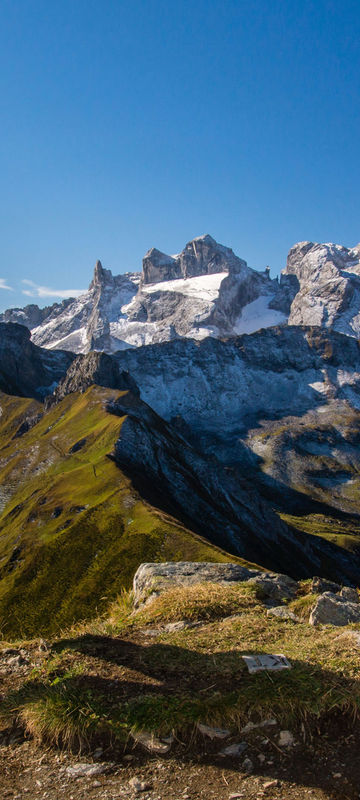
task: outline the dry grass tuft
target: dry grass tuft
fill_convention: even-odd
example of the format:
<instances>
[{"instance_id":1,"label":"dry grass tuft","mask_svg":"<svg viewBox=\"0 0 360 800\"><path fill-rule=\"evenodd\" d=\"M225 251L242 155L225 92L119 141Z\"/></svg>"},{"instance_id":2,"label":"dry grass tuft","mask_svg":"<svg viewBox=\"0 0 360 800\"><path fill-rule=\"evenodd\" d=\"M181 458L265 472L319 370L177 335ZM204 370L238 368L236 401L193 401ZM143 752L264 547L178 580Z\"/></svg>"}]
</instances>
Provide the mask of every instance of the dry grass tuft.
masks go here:
<instances>
[{"instance_id":1,"label":"dry grass tuft","mask_svg":"<svg viewBox=\"0 0 360 800\"><path fill-rule=\"evenodd\" d=\"M245 583L226 585L208 582L170 589L163 593L136 615L137 623L171 622L185 619L190 621L199 620L210 621L247 611L259 604L256 587Z\"/></svg>"}]
</instances>

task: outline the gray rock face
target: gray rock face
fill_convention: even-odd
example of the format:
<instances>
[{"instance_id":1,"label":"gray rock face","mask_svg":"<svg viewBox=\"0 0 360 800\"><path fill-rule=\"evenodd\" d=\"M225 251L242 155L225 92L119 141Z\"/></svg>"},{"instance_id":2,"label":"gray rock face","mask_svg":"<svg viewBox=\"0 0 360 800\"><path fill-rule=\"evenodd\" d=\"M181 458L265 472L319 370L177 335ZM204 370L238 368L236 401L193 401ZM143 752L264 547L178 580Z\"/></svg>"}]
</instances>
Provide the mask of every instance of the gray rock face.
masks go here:
<instances>
[{"instance_id":1,"label":"gray rock face","mask_svg":"<svg viewBox=\"0 0 360 800\"><path fill-rule=\"evenodd\" d=\"M270 329L225 341L206 339L201 342L182 340L116 353L121 368L129 371L139 385L142 398L167 420L180 416L189 425L203 431L244 431L251 420L278 418L285 415L303 413L334 400L345 400L355 408L360 407L360 351L354 339L314 328L283 327Z\"/></svg>"},{"instance_id":2,"label":"gray rock face","mask_svg":"<svg viewBox=\"0 0 360 800\"><path fill-rule=\"evenodd\" d=\"M143 260L142 282L146 284L177 279L186 278L225 272L239 273L247 266L246 262L235 255L231 249L217 243L209 234L195 238L187 243L183 251L175 256L169 256L154 248L150 249L146 254Z\"/></svg>"},{"instance_id":3,"label":"gray rock face","mask_svg":"<svg viewBox=\"0 0 360 800\"><path fill-rule=\"evenodd\" d=\"M322 244L301 241L290 250L284 275L295 277L299 284L299 289L294 298L291 306L289 320L289 325L317 325L335 330L357 338L360 334L360 246L350 249L332 243Z\"/></svg>"},{"instance_id":4,"label":"gray rock face","mask_svg":"<svg viewBox=\"0 0 360 800\"><path fill-rule=\"evenodd\" d=\"M74 357L69 353L44 351L34 345L30 340L30 332L26 327L16 324L0 323L0 389L8 394L33 397L40 399L53 390L58 381L64 376Z\"/></svg>"},{"instance_id":5,"label":"gray rock face","mask_svg":"<svg viewBox=\"0 0 360 800\"><path fill-rule=\"evenodd\" d=\"M251 578L249 582L256 585L261 591L265 597L273 601L278 601L289 600L295 597L298 586L297 582L288 576L286 575L271 575L269 576L261 573Z\"/></svg>"},{"instance_id":6,"label":"gray rock face","mask_svg":"<svg viewBox=\"0 0 360 800\"><path fill-rule=\"evenodd\" d=\"M313 570L314 563L319 563L320 551L324 549L328 550L329 561L337 555L337 548L331 556L331 546L315 537L308 537L306 553L296 532L283 523L273 511L270 504L244 476L226 469L214 458L203 455L177 434L173 427L164 422L149 407L131 395L125 396L107 406L111 412L125 417L114 449L113 458L135 483L139 479L141 483L141 490L151 502L180 517L185 523L214 543L222 546L230 552L283 572L291 571L291 564L296 560L296 574L309 575Z\"/></svg>"},{"instance_id":7,"label":"gray rock face","mask_svg":"<svg viewBox=\"0 0 360 800\"><path fill-rule=\"evenodd\" d=\"M323 593L325 594L320 595L314 607L311 612L309 620L311 625L324 624L330 624L336 626L343 626L353 622L360 622L360 604L348 601L345 597L328 592Z\"/></svg>"},{"instance_id":8,"label":"gray rock face","mask_svg":"<svg viewBox=\"0 0 360 800\"><path fill-rule=\"evenodd\" d=\"M77 356L71 364L66 374L52 394L47 397L45 407L47 408L60 401L67 395L74 392L83 392L89 387L94 384L110 388L122 390L130 390L136 395L140 394L138 388L135 382L128 373L120 370L117 362L108 355L104 353L96 352L90 352L88 354Z\"/></svg>"},{"instance_id":9,"label":"gray rock face","mask_svg":"<svg viewBox=\"0 0 360 800\"><path fill-rule=\"evenodd\" d=\"M142 398L191 442L229 466L253 473L273 496L277 486L281 495L278 502L283 503L284 488L296 486L304 495L348 513L357 514L360 483L360 352L356 339L332 331L289 326L269 329L224 341L208 338L200 342L181 340L124 351L115 355L121 368L129 372L139 386Z\"/></svg>"}]
</instances>

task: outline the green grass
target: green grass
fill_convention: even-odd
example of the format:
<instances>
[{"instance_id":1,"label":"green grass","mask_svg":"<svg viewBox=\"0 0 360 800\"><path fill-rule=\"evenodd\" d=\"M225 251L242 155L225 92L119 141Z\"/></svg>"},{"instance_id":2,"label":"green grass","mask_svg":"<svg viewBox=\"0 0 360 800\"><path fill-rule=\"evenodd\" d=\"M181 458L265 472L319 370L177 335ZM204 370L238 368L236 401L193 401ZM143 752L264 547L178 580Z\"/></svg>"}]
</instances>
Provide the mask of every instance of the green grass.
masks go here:
<instances>
[{"instance_id":1,"label":"green grass","mask_svg":"<svg viewBox=\"0 0 360 800\"><path fill-rule=\"evenodd\" d=\"M0 439L0 485L13 487L14 492L0 515L0 632L7 639L54 634L77 621L98 616L121 591L130 587L133 575L141 562L176 560L240 561L207 542L164 514L158 512L141 499L121 470L108 457L120 432L123 419L106 412L105 403L118 392L98 387L92 387L83 394L71 394L47 413L35 427L20 438L12 439L24 415L41 407L35 401L3 396L6 406L7 422ZM69 450L83 438L86 444L74 454Z\"/></svg>"},{"instance_id":2,"label":"green grass","mask_svg":"<svg viewBox=\"0 0 360 800\"><path fill-rule=\"evenodd\" d=\"M307 621L308 621L311 611L316 602L318 595L310 593L296 598L288 604L289 609L295 613L299 617Z\"/></svg>"},{"instance_id":3,"label":"green grass","mask_svg":"<svg viewBox=\"0 0 360 800\"><path fill-rule=\"evenodd\" d=\"M341 631L330 626L311 628L305 622L295 623L266 615L266 608L258 601L251 587L222 587L207 584L178 588L176 602L172 591L165 593L142 612L133 614L129 598L123 597L121 637L106 634L106 619L99 621L98 633L75 630L65 639L57 639L41 668L16 691L10 691L1 703L0 715L5 726L16 720L28 734L48 743L70 748L92 748L100 743L115 743L124 748L130 736L139 730L146 730L160 737L173 732L186 741L192 741L196 721L228 727L235 737L247 721L275 717L282 726L314 725L321 719L341 712L352 722L360 714L360 654L351 638L351 626ZM286 653L293 669L277 673L249 674L241 656L250 653ZM146 636L147 627L168 621L169 617L199 619L201 626L170 633L159 632L157 636ZM291 605L299 613L314 600L310 593L296 599ZM224 599L220 597L219 588L224 590Z\"/></svg>"},{"instance_id":4,"label":"green grass","mask_svg":"<svg viewBox=\"0 0 360 800\"><path fill-rule=\"evenodd\" d=\"M321 537L347 550L354 551L359 551L360 547L360 524L358 520L350 521L320 514L310 514L302 516L298 516L281 513L279 515L283 521L300 531L309 534Z\"/></svg>"}]
</instances>

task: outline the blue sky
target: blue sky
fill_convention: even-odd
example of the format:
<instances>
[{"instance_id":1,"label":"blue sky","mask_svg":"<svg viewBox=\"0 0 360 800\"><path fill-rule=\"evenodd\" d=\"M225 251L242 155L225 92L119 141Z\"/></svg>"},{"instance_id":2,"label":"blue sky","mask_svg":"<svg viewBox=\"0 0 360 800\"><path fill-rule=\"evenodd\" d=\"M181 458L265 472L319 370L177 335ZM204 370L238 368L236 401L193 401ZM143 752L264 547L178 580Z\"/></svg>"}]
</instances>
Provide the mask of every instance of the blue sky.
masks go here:
<instances>
[{"instance_id":1,"label":"blue sky","mask_svg":"<svg viewBox=\"0 0 360 800\"><path fill-rule=\"evenodd\" d=\"M288 249L296 240L335 241L350 247L360 240L359 207L360 78L359 29L360 11L358 0L303 0L181 0L0 0L0 176L1 308L33 302L46 305L70 290L87 288L96 258L117 273L141 268L141 258L151 245L170 253L177 252L193 237L208 232L258 269L270 264L273 276L284 266Z\"/></svg>"}]
</instances>

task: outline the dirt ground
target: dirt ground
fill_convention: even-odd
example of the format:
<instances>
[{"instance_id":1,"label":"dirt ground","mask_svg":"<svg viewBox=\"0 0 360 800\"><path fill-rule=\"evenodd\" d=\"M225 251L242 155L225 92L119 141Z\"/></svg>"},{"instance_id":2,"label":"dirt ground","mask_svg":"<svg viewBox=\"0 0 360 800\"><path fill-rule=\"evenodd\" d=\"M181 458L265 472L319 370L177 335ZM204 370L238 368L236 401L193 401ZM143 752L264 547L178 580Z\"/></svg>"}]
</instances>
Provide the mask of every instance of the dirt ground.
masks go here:
<instances>
[{"instance_id":1,"label":"dirt ground","mask_svg":"<svg viewBox=\"0 0 360 800\"><path fill-rule=\"evenodd\" d=\"M196 800L200 798L212 798L216 800L234 800L242 798L249 800L297 800L308 797L314 800L354 800L360 796L359 728L353 733L342 733L331 740L324 734L312 747L298 743L287 752L281 752L271 737L265 742L263 733L254 733L245 754L253 764L253 774L247 774L243 767L243 759L222 759L203 748L195 751L177 744L171 754L161 758L148 755L138 746L124 757L112 752L99 754L99 761L87 756L71 755L41 746L30 740L24 740L20 732L7 732L3 735L0 750L0 772L1 800L31 800L38 797L47 800L114 800L122 798L150 800ZM65 771L73 765L84 762L93 764L106 771L87 777L73 778ZM259 754L264 762L259 764ZM134 785L138 780L142 785Z\"/></svg>"}]
</instances>

